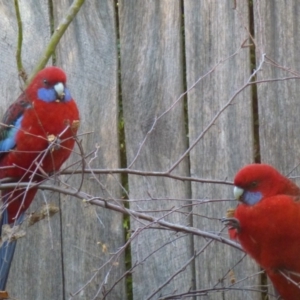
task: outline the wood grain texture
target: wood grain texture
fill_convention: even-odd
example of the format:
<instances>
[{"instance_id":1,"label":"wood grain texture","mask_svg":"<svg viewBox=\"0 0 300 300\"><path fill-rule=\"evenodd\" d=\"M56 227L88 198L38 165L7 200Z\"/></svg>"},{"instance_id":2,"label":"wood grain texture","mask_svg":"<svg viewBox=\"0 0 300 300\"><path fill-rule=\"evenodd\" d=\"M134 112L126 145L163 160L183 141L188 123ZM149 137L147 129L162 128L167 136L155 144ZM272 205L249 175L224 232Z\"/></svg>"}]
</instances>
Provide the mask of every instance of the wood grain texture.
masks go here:
<instances>
[{"instance_id":1,"label":"wood grain texture","mask_svg":"<svg viewBox=\"0 0 300 300\"><path fill-rule=\"evenodd\" d=\"M81 137L83 147L87 153L97 149L97 153L87 159L87 168L106 168L111 169L120 167L118 139L118 119L117 42L114 1L95 1L86 2L71 26L62 39L57 52L57 63L65 69L69 76L69 86L79 106L81 117L81 133L92 132ZM124 244L123 218L121 214L92 206L69 197L62 196L61 208L62 218L62 245L65 294L66 299L101 299L112 286L124 273L124 256L121 252L119 256L114 255ZM82 189L86 192L97 197L102 197L108 201L113 201L121 195L119 176L98 176L86 175ZM126 294L123 279L105 299L122 299ZM70 1L55 2L54 14L59 21L70 4ZM72 183L78 186L81 180L81 176L77 176ZM79 156L74 154L73 161L79 160ZM75 293L74 297L69 295Z\"/></svg>"},{"instance_id":2,"label":"wood grain texture","mask_svg":"<svg viewBox=\"0 0 300 300\"><path fill-rule=\"evenodd\" d=\"M286 174L299 164L300 147L299 133L298 129L300 108L299 101L300 86L297 79L263 84L258 85L259 120L262 160L267 163L271 163L282 172ZM299 28L300 22L295 12L300 11L300 6L297 1L293 1L288 5L284 3L279 4L271 3L265 3L258 1L254 7L257 41L257 65L262 59L262 54L266 55L265 63L262 70L258 75L258 79L278 79L299 74L300 64L298 49L300 42L298 38ZM275 61L278 65L286 68L286 71L268 64L268 58ZM299 168L294 172L299 173Z\"/></svg>"},{"instance_id":3,"label":"wood grain texture","mask_svg":"<svg viewBox=\"0 0 300 300\"><path fill-rule=\"evenodd\" d=\"M151 172L168 170L184 151L187 145L184 124L184 113L182 100L170 110L172 105L183 91L183 76L181 26L181 11L179 2L166 0L142 1L136 6L136 1L126 0L120 2L120 28L122 93L127 151L127 165L132 164L132 168ZM190 237L184 237L180 234L159 229L155 224L148 224L132 218L131 226L135 236L131 247L132 259L132 265L136 266L133 273L133 299L156 299L160 296L186 291L192 286L192 275L190 266L175 275L191 256L191 242ZM176 223L190 224L189 216L185 214L188 210L180 207L189 204L189 188L187 183L160 178L129 176L130 207ZM188 175L187 161L183 161L176 170L175 174ZM155 122L160 115L169 109L168 113ZM187 199L184 201L176 201L176 199ZM142 144L147 135L147 140Z\"/></svg>"},{"instance_id":4,"label":"wood grain texture","mask_svg":"<svg viewBox=\"0 0 300 300\"><path fill-rule=\"evenodd\" d=\"M12 265L7 287L10 296L16 299L62 299L62 285L57 283L62 281L62 269L55 263L61 261L60 242L60 224L58 221L58 216L55 217L49 221L43 221L30 228L26 229L26 237L18 241L16 250ZM18 75L15 56L17 43L17 36L18 32L13 1L3 2L0 3L0 19L1 27L0 48L1 54L0 63L1 67L0 70L1 116L8 105L14 101L21 92L24 83L18 79ZM50 26L48 8L48 1L20 1L19 3L23 26L23 46L22 50L23 64L26 71L30 73L37 59L41 54L50 36ZM41 193L39 192L34 204L28 211L33 211L45 203ZM57 195L46 193L48 201L57 204Z\"/></svg>"},{"instance_id":5,"label":"wood grain texture","mask_svg":"<svg viewBox=\"0 0 300 300\"><path fill-rule=\"evenodd\" d=\"M235 1L162 0L142 1L124 0L118 1L118 16L114 0L88 0L65 34L56 52L56 64L64 69L68 76L68 86L80 109L81 121L82 145L86 153L96 150L95 154L86 160L87 167L112 169L120 167L118 132L119 93L122 99L125 129L127 164L130 168L151 172L168 170L184 152L203 132L211 121L231 98L247 81L254 67L250 61L250 47L240 47L245 42L249 45L249 6L247 0ZM124 243L123 215L95 207L71 197L41 191L29 211L35 211L47 201L60 207L60 213L49 220L44 220L27 229L25 238L19 240L6 290L16 299L126 299L125 279L121 280L110 293L105 294L125 272L124 253L118 252ZM184 293L190 290L208 290L207 299L262 299L259 292L226 290L231 284L229 271L233 269L235 279L241 282L232 288L259 288L258 267L241 252L219 243L166 230L138 219L131 218L133 282L133 299L151 299ZM227 209L237 206L234 201L200 202L208 200L233 199L231 186L182 182L158 177L129 175L128 180L130 208L178 224L194 226L202 230L218 233L223 227L219 219L225 215ZM238 95L206 132L190 153L174 170L172 174L232 181L237 170L254 159L254 151L252 90L249 86ZM273 165L285 174L299 175L299 102L300 86L296 80L260 84L257 88L259 119L260 152L262 161ZM297 75L300 69L299 50L299 5L296 0L287 3L264 1L253 1L257 67L264 58L263 68L258 74L258 79L280 78ZM0 115L21 92L22 84L18 79L15 56L17 39L17 27L13 1L1 1L0 6ZM27 72L31 71L50 38L48 1L19 0L24 30L23 63ZM84 176L82 191L122 206L119 175ZM56 27L72 2L72 0L53 1ZM80 185L81 175L60 177L75 188ZM202 77L198 84L173 106L180 95ZM79 148L73 155L66 165L80 160ZM186 264L192 255L200 251L196 260ZM225 290L221 293L209 291L215 287ZM269 58L277 62L282 68L271 65ZM121 82L118 82L118 67L121 75ZM118 65L118 46L121 51ZM221 235L228 237L225 229Z\"/></svg>"},{"instance_id":6,"label":"wood grain texture","mask_svg":"<svg viewBox=\"0 0 300 300\"><path fill-rule=\"evenodd\" d=\"M6 2L1 0L0 4L1 26L0 40L1 54L0 58L1 70L0 75L1 85L0 89L1 93L1 104L0 113L3 114L7 106L21 93L23 86L23 82L18 79L18 74L15 55L16 54L18 31L15 9L13 1ZM30 73L37 59L43 50L50 36L50 28L48 10L48 1L42 0L38 5L34 5L32 1L19 1L20 11L23 24L23 49L22 47L23 64L26 72Z\"/></svg>"},{"instance_id":7,"label":"wood grain texture","mask_svg":"<svg viewBox=\"0 0 300 300\"><path fill-rule=\"evenodd\" d=\"M255 34L257 43L256 51L257 65L264 59L264 63L262 71L258 73L258 80L277 79L294 76L298 76L298 80L276 81L258 85L257 91L258 97L259 119L259 130L261 153L261 157L263 162L271 164L284 174L291 176L299 176L300 148L299 130L300 124L299 118L300 110L299 101L300 89L299 80L300 70L299 47L300 47L299 34L300 22L299 17L300 5L298 1L290 1L289 3L279 2L278 3L259 1L254 1ZM299 185L300 181L298 177L295 182ZM271 287L270 292L274 294L274 290Z\"/></svg>"},{"instance_id":8,"label":"wood grain texture","mask_svg":"<svg viewBox=\"0 0 300 300\"><path fill-rule=\"evenodd\" d=\"M247 89L237 96L232 103L222 112L217 120L207 127L212 120L223 108L230 99L247 81L250 75L250 67L249 48L240 48L248 36L248 32L244 29L248 27L248 7L246 1L239 1L238 6L239 10L233 10L233 1L188 1L184 1L187 73L187 88L192 87L199 78L203 77L196 86L188 92L188 109L190 146L207 129L205 133L190 154L191 176L210 179L231 180L238 169L244 165L253 162L253 145L252 122L251 89ZM234 267L245 254L216 242L194 237L194 252L204 249L197 259L195 266L197 290L204 290L208 289L209 299L243 299L246 294L252 299L260 299L260 295L256 293L225 290L231 284L228 272L232 268L237 281L257 273L258 268L250 261L246 260ZM232 187L213 184L196 184L192 185L192 199L200 199L193 207L193 226L200 229L217 233L222 229L221 218L225 216L228 208L237 206L235 202L219 201L214 202L213 199L233 199ZM257 275L248 280L244 280L234 288L252 286L257 287L260 279ZM213 291L213 287L225 289L223 293L217 293ZM211 199L211 202L201 204L201 200ZM226 229L221 235L227 236Z\"/></svg>"}]
</instances>

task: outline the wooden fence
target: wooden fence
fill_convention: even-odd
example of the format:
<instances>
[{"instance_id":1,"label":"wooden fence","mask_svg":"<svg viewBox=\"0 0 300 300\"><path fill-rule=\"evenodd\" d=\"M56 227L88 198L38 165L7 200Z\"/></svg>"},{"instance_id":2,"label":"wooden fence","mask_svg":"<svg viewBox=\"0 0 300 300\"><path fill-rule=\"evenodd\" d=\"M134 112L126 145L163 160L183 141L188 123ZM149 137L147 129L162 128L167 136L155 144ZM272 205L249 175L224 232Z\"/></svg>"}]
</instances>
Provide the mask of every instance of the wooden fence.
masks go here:
<instances>
[{"instance_id":1,"label":"wooden fence","mask_svg":"<svg viewBox=\"0 0 300 300\"><path fill-rule=\"evenodd\" d=\"M258 266L241 251L214 239L218 235L228 239L227 232L220 221L227 209L236 205L232 198L232 186L224 183L232 181L236 171L244 165L259 160L273 165L282 172L291 176L299 174L300 129L300 87L296 70L300 70L300 34L299 1L169 0L87 0L64 35L56 51L54 63L64 69L68 75L68 86L80 109L81 115L80 139L86 155L86 173L81 173L79 148L66 165L78 173L59 177L75 188L83 181L80 197L40 190L39 196L30 209L31 213L47 202L59 206L60 212L49 220L44 220L26 229L26 238L19 239L7 288L13 299L234 299L262 299L261 286L262 277ZM65 15L71 1L51 1L19 0L23 29L23 61L26 71L30 73L51 37L51 23L55 27ZM15 57L18 30L13 1L0 1L0 88L1 116L12 101L20 94L22 83L18 77ZM122 213L108 208L110 204L122 211L129 207L130 225ZM275 299L270 288L269 299ZM125 164L129 168L118 172Z\"/></svg>"}]
</instances>

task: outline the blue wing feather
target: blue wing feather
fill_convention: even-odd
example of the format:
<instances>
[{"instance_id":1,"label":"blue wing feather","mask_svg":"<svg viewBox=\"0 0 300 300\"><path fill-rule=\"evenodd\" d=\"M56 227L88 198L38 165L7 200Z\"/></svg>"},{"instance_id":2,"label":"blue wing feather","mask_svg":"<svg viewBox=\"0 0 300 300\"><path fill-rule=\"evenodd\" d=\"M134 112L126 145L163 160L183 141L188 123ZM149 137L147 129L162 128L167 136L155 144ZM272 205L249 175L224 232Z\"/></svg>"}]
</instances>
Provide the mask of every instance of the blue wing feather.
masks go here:
<instances>
[{"instance_id":1,"label":"blue wing feather","mask_svg":"<svg viewBox=\"0 0 300 300\"><path fill-rule=\"evenodd\" d=\"M33 105L28 101L26 101L26 95L23 93L8 109L3 117L2 121L2 125L0 125L0 161L3 156L6 152L15 147L15 138L17 133L21 126L21 122L23 118L23 114L26 109ZM7 281L11 263L14 253L16 245L16 241L5 241L0 248L0 290L5 290L5 286ZM8 224L8 213L6 208L1 215L0 228L0 237L2 234L2 225ZM20 224L23 220L24 216L22 215L16 220L16 224Z\"/></svg>"},{"instance_id":2,"label":"blue wing feather","mask_svg":"<svg viewBox=\"0 0 300 300\"><path fill-rule=\"evenodd\" d=\"M23 114L26 109L32 107L32 103L28 100L25 93L22 93L19 97L7 110L3 117L0 127L0 159L6 152L15 147L15 137L17 133L20 128Z\"/></svg>"},{"instance_id":3,"label":"blue wing feather","mask_svg":"<svg viewBox=\"0 0 300 300\"><path fill-rule=\"evenodd\" d=\"M15 147L16 144L15 139L17 133L20 128L22 119L23 119L23 115L16 120L15 124L10 125L7 129L6 132L6 136L4 139L0 140L0 151L2 151L6 152Z\"/></svg>"}]
</instances>

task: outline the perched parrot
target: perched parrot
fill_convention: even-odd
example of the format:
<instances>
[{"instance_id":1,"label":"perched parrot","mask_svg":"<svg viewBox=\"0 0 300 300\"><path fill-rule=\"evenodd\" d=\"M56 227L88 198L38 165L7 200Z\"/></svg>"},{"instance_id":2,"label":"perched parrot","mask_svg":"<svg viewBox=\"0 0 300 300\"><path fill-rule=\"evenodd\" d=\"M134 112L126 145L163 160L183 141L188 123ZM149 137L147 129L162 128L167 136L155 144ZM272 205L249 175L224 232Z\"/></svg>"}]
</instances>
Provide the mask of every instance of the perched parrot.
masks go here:
<instances>
[{"instance_id":1,"label":"perched parrot","mask_svg":"<svg viewBox=\"0 0 300 300\"><path fill-rule=\"evenodd\" d=\"M23 182L40 183L50 175L58 171L71 153L75 143L75 137L79 124L79 114L77 106L66 86L66 74L58 67L47 67L39 72L25 90L7 110L0 124L0 181L19 183ZM24 218L24 213L31 203L37 191L37 187L30 188L22 187L2 190L2 197L0 233L3 234L2 225L7 224L11 226L21 223ZM4 291L16 243L15 241L5 241L0 248L0 289Z\"/></svg>"},{"instance_id":2,"label":"perched parrot","mask_svg":"<svg viewBox=\"0 0 300 300\"><path fill-rule=\"evenodd\" d=\"M275 169L271 166L266 164L252 164L244 166L236 175L234 181L234 196L240 202L234 213L234 218L227 219L227 223L230 227L229 234L231 238L236 238L240 243L243 249L265 270L281 297L286 300L300 300L300 188L290 180L282 175Z\"/></svg>"}]
</instances>

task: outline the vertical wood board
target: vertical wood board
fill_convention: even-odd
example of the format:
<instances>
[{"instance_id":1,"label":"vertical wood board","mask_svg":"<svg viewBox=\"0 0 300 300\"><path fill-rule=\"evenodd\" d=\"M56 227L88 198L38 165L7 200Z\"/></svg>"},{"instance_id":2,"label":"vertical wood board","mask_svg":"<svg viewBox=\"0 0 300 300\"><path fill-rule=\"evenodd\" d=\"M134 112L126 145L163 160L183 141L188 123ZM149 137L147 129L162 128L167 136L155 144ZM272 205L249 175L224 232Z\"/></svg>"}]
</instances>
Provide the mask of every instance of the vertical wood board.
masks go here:
<instances>
[{"instance_id":1,"label":"vertical wood board","mask_svg":"<svg viewBox=\"0 0 300 300\"><path fill-rule=\"evenodd\" d=\"M87 1L62 39L57 52L57 63L64 68L69 75L69 86L79 106L81 117L80 133L84 134L80 137L85 154L97 149L97 152L86 159L86 168L103 168L112 169L120 167L118 138L118 122L117 39L115 19L115 4L113 0ZM124 273L124 253L113 255L124 245L123 217L121 214L92 206L66 196L62 196L62 242L65 295L66 299L101 299L107 295L106 299L125 299L125 285L122 279L109 295L105 294ZM113 201L120 198L120 180L119 176L104 175L102 176L87 174L84 178L83 190L91 195ZM54 5L56 20L55 25L60 20L70 4L70 1L62 1ZM78 186L81 180L80 175L76 179L72 179L72 183ZM72 161L77 161L80 156L75 154Z\"/></svg>"},{"instance_id":2,"label":"vertical wood board","mask_svg":"<svg viewBox=\"0 0 300 300\"><path fill-rule=\"evenodd\" d=\"M255 36L257 44L256 48L257 66L264 60L262 69L258 74L258 80L263 80L274 79L274 81L261 84L257 86L259 117L259 129L261 156L262 162L271 164L283 174L291 176L298 176L300 171L299 166L300 149L299 128L300 124L299 117L300 112L299 99L300 90L299 79L279 81L283 78L300 75L300 62L298 50L300 46L299 38L299 29L300 23L299 19L300 5L298 1L280 2L274 2L254 1ZM274 294L274 290L271 285L269 293ZM300 181L296 178L295 182L299 185Z\"/></svg>"},{"instance_id":3,"label":"vertical wood board","mask_svg":"<svg viewBox=\"0 0 300 300\"><path fill-rule=\"evenodd\" d=\"M62 299L62 271L60 265L61 258L60 247L60 223L57 221L59 216L54 216L49 222L45 220L33 226L26 229L26 236L18 241L7 285L7 289L11 297L21 299L36 299L49 298ZM15 55L16 55L18 31L17 24L16 15L13 1L6 2L2 1L0 5L1 25L1 36L0 40L1 56L0 60L1 100L1 116L7 108L18 96L21 92L24 86L23 82L18 78L18 74ZM19 1L19 5L23 27L22 61L25 70L29 75L45 47L50 35L50 24L48 8L48 1L40 1L37 3L33 1ZM45 204L44 199L40 191L28 213L32 212L39 208ZM52 193L45 193L47 201L53 203L58 204L55 200L56 196Z\"/></svg>"},{"instance_id":4,"label":"vertical wood board","mask_svg":"<svg viewBox=\"0 0 300 300\"><path fill-rule=\"evenodd\" d=\"M233 1L184 1L187 89L191 87L199 80L195 87L188 92L188 102L189 136L191 145L203 134L190 154L191 176L209 179L214 179L232 181L237 170L247 163L253 162L254 155L252 125L251 89L248 88L241 92L225 110L225 106L239 89L246 83L250 75L250 48L240 48L249 35L246 29L249 25L247 0L238 3L238 10L233 9ZM238 263L244 254L240 251L207 239L195 237L194 244L196 253L202 250L195 263L196 281L196 290L201 291L208 290L208 299L242 299L246 294L253 299L260 299L260 294L243 291L243 287L250 285L256 287L259 283L259 276L250 277L259 270L252 261L246 259ZM232 187L227 185L192 183L192 199L198 199L194 202L193 211L194 215L193 226L203 230L218 234L223 227L220 219L225 216L227 208L233 208L237 205L233 200ZM241 283L232 286L238 290L230 291L231 282L229 274L231 268L236 279ZM216 120L211 122L220 111L224 110ZM228 238L226 228L221 235ZM215 288L224 289L223 293L216 292Z\"/></svg>"},{"instance_id":5,"label":"vertical wood board","mask_svg":"<svg viewBox=\"0 0 300 300\"><path fill-rule=\"evenodd\" d=\"M183 91L183 76L181 26L181 10L179 2L166 0L142 1L136 6L136 1L126 0L120 2L120 34L121 56L122 98L123 103L127 158L127 165L134 169L150 172L168 170L184 151L187 147L184 120L183 100L179 101L175 108L170 109L172 105ZM133 271L133 299L156 299L160 296L174 294L188 290L192 284L192 275L190 265L181 272L177 273L186 263L191 256L191 242L190 237L159 229L159 226L131 218L131 230L136 236L131 245ZM190 225L190 218L186 213L188 209L180 209L182 212L170 212L171 209L177 210L184 205L189 205L189 187L187 183L162 178L134 176L129 175L130 208L179 224ZM185 159L174 172L183 176L188 175L187 162ZM162 118L158 117L168 109L170 110Z\"/></svg>"}]
</instances>

